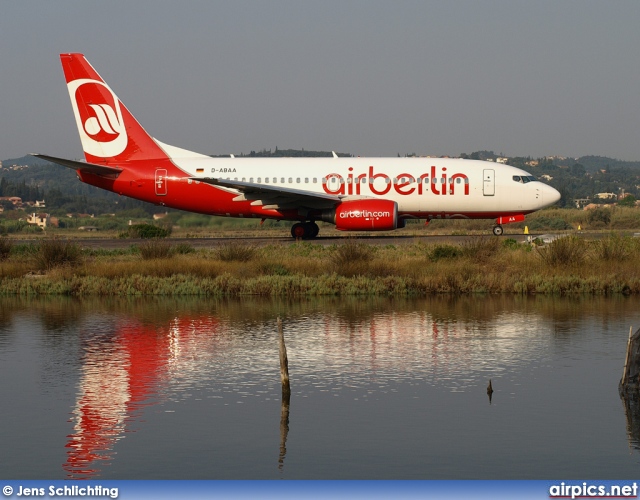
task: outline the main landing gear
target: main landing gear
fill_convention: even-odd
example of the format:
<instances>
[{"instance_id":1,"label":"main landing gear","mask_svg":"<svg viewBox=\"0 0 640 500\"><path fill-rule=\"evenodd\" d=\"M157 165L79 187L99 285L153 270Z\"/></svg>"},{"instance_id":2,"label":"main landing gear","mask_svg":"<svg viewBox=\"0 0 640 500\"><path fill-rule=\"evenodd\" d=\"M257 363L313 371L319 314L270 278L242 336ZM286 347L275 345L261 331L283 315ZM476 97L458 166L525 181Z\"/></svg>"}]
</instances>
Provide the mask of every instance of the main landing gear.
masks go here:
<instances>
[{"instance_id":1,"label":"main landing gear","mask_svg":"<svg viewBox=\"0 0 640 500\"><path fill-rule=\"evenodd\" d=\"M314 221L307 222L294 224L291 229L291 234L294 239L302 239L306 240L315 238L319 232L319 227Z\"/></svg>"},{"instance_id":2,"label":"main landing gear","mask_svg":"<svg viewBox=\"0 0 640 500\"><path fill-rule=\"evenodd\" d=\"M501 225L497 225L493 227L493 234L496 236L501 236L503 233L503 229Z\"/></svg>"}]
</instances>

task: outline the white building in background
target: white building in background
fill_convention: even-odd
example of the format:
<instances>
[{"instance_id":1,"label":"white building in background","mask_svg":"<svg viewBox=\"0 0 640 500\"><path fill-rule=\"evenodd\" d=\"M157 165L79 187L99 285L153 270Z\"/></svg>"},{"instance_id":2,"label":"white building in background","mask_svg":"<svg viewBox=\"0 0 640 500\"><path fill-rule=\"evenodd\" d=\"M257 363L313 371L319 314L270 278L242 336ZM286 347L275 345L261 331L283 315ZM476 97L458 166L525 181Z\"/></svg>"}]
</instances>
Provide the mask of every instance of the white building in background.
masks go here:
<instances>
[{"instance_id":1,"label":"white building in background","mask_svg":"<svg viewBox=\"0 0 640 500\"><path fill-rule=\"evenodd\" d=\"M46 213L41 213L37 214L33 213L27 218L26 222L29 224L33 224L44 229L50 224L50 215Z\"/></svg>"}]
</instances>

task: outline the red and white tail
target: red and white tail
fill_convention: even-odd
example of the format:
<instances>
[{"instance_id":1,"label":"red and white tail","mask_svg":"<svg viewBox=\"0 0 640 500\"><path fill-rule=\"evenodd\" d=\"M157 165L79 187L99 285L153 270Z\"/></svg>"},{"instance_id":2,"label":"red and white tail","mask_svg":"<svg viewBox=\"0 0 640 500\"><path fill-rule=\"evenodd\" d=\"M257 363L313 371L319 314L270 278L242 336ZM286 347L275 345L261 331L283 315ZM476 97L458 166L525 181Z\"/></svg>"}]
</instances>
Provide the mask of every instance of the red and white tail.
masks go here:
<instances>
[{"instance_id":1,"label":"red and white tail","mask_svg":"<svg viewBox=\"0 0 640 500\"><path fill-rule=\"evenodd\" d=\"M168 159L167 155L138 122L90 64L83 55L73 53L60 55L75 118L87 162L98 164L116 164L126 161Z\"/></svg>"}]
</instances>

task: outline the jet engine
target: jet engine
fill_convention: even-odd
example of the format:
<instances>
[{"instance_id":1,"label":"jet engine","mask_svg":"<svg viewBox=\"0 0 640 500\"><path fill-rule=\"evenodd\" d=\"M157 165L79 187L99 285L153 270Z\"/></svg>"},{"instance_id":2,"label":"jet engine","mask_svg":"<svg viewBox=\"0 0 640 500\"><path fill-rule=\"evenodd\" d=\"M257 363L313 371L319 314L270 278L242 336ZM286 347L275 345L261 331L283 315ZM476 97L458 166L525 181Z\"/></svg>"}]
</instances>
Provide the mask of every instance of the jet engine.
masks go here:
<instances>
[{"instance_id":1,"label":"jet engine","mask_svg":"<svg viewBox=\"0 0 640 500\"><path fill-rule=\"evenodd\" d=\"M376 231L393 230L404 226L403 221L398 219L398 206L396 202L388 200L372 199L344 201L333 209L323 212L321 219L324 221L334 223L337 230L350 231Z\"/></svg>"}]
</instances>

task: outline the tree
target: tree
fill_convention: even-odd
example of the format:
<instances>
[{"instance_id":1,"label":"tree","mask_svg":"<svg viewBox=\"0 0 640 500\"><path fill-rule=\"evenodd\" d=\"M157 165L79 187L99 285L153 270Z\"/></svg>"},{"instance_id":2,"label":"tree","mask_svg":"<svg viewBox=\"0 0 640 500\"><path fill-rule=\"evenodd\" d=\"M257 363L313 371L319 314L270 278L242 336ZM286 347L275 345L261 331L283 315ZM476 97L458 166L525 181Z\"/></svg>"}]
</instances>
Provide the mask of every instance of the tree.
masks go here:
<instances>
[{"instance_id":1,"label":"tree","mask_svg":"<svg viewBox=\"0 0 640 500\"><path fill-rule=\"evenodd\" d=\"M575 177L581 177L585 175L586 171L585 167L579 163L575 163L574 165L570 167L570 174Z\"/></svg>"},{"instance_id":2,"label":"tree","mask_svg":"<svg viewBox=\"0 0 640 500\"><path fill-rule=\"evenodd\" d=\"M618 202L618 206L633 207L634 207L636 202L636 198L632 195L628 195Z\"/></svg>"}]
</instances>

